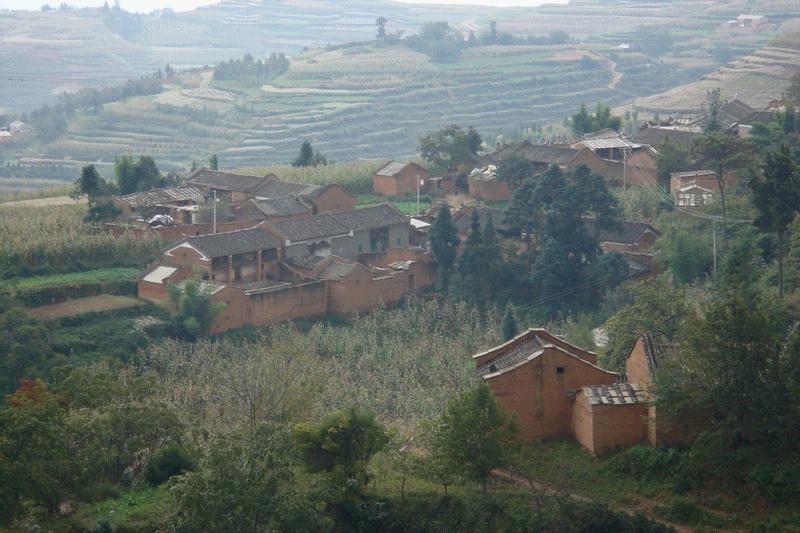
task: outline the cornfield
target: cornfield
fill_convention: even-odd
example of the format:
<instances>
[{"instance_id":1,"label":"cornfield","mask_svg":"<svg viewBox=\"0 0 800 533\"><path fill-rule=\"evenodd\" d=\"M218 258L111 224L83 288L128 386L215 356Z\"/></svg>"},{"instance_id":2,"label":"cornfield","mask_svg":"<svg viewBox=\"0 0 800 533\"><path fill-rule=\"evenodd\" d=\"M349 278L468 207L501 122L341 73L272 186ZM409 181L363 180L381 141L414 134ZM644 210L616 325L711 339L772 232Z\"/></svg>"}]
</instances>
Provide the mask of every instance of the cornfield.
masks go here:
<instances>
[{"instance_id":1,"label":"cornfield","mask_svg":"<svg viewBox=\"0 0 800 533\"><path fill-rule=\"evenodd\" d=\"M5 207L0 205L0 262L0 277L7 278L11 277L81 271L90 269L123 266L142 267L158 253L161 241L155 239L140 239L130 235L117 236L108 234L98 227L84 222L85 207L65 206L41 208Z\"/></svg>"},{"instance_id":2,"label":"cornfield","mask_svg":"<svg viewBox=\"0 0 800 533\"><path fill-rule=\"evenodd\" d=\"M263 176L270 173L277 175L280 179L292 182L319 185L338 184L353 194L368 193L372 191L372 175L387 163L382 160L372 160L347 163L338 163L315 167L293 167L289 165L275 165L263 167L251 167L239 169L238 172L246 174Z\"/></svg>"}]
</instances>

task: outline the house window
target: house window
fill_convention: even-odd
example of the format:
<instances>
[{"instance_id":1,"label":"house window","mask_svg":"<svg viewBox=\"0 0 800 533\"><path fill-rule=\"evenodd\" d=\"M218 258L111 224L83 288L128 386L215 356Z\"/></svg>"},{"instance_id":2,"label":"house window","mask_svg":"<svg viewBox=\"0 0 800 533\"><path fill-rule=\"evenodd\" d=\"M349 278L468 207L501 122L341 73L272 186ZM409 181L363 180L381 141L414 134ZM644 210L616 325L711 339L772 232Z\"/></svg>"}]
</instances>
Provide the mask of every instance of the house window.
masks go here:
<instances>
[{"instance_id":1,"label":"house window","mask_svg":"<svg viewBox=\"0 0 800 533\"><path fill-rule=\"evenodd\" d=\"M556 369L556 373L559 374L564 374L565 372L565 368L563 367L557 367Z\"/></svg>"}]
</instances>

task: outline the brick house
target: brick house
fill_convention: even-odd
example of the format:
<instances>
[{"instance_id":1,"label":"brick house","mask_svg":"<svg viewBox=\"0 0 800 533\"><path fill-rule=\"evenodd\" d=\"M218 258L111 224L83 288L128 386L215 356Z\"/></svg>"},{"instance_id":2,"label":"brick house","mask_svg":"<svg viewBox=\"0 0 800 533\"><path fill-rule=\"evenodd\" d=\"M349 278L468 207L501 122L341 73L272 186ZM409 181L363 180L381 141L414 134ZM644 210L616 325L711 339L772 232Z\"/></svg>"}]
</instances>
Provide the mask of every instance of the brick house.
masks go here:
<instances>
[{"instance_id":1,"label":"brick house","mask_svg":"<svg viewBox=\"0 0 800 533\"><path fill-rule=\"evenodd\" d=\"M520 429L520 439L529 440L571 435L592 454L602 454L620 447L647 442L654 444L662 442L681 443L690 433L689 423L678 428L665 428L657 422L652 392L653 373L662 360L677 355L677 347L668 343L658 342L650 335L641 335L627 356L626 376L597 367L596 354L577 347L541 329L532 329L503 344L473 356L478 376L490 387L500 404L517 419Z\"/></svg>"},{"instance_id":2,"label":"brick house","mask_svg":"<svg viewBox=\"0 0 800 533\"><path fill-rule=\"evenodd\" d=\"M498 179L495 172L496 170L496 165L490 165L482 169L476 169L472 171L468 177L468 189L470 196L490 202L501 202L510 200L512 193L510 187L504 182Z\"/></svg>"},{"instance_id":3,"label":"brick house","mask_svg":"<svg viewBox=\"0 0 800 533\"><path fill-rule=\"evenodd\" d=\"M429 177L428 171L419 164L411 162L398 162L392 161L376 172L373 178L373 192L376 194L395 197L407 195L416 195L418 188L418 181L421 192L427 192L429 187L428 181Z\"/></svg>"},{"instance_id":4,"label":"brick house","mask_svg":"<svg viewBox=\"0 0 800 533\"><path fill-rule=\"evenodd\" d=\"M196 215L198 210L205 202L205 195L200 189L193 187L168 187L118 196L112 196L111 202L121 211L121 217L127 220L139 215L148 217L158 214L171 216L177 224L192 224L197 222Z\"/></svg>"},{"instance_id":5,"label":"brick house","mask_svg":"<svg viewBox=\"0 0 800 533\"><path fill-rule=\"evenodd\" d=\"M150 266L139 280L139 297L161 304L167 301L169 284L181 285L188 277L198 278L213 302L225 303L225 310L214 319L211 334L247 325L258 326L299 318L311 318L330 313L346 315L394 302L435 282L435 265L431 256L421 251L409 249L409 220L389 203L379 206L348 212L313 215L305 218L262 222L246 229L209 235L187 237L165 249L160 262ZM375 252L366 252L368 246Z\"/></svg>"},{"instance_id":6,"label":"brick house","mask_svg":"<svg viewBox=\"0 0 800 533\"><path fill-rule=\"evenodd\" d=\"M656 241L661 235L660 231L648 223L628 220L620 221L618 228L599 230L600 249L605 253L621 253L627 260L633 277L645 276L659 273L659 266L655 260L654 247ZM596 231L593 219L585 219L584 222L590 234Z\"/></svg>"},{"instance_id":7,"label":"brick house","mask_svg":"<svg viewBox=\"0 0 800 533\"><path fill-rule=\"evenodd\" d=\"M262 188L270 181L277 178L272 174L264 177L244 175L212 170L202 167L189 174L186 178L186 185L200 189L208 197L213 196L215 192L218 199L232 203L239 203L260 195Z\"/></svg>"},{"instance_id":8,"label":"brick house","mask_svg":"<svg viewBox=\"0 0 800 533\"><path fill-rule=\"evenodd\" d=\"M277 198L261 198L251 199L236 208L235 209L237 219L243 219L257 221L262 221L269 220L274 221L292 219L304 218L312 215L315 208L303 199L294 195Z\"/></svg>"}]
</instances>

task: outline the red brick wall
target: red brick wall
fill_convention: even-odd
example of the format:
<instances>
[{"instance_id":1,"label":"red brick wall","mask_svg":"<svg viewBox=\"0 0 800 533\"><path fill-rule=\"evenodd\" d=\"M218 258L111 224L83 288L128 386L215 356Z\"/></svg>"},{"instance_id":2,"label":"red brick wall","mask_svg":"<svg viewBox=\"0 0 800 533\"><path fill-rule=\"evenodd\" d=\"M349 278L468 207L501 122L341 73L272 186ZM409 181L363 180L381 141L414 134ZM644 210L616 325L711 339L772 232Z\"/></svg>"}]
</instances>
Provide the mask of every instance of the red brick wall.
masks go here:
<instances>
[{"instance_id":1,"label":"red brick wall","mask_svg":"<svg viewBox=\"0 0 800 533\"><path fill-rule=\"evenodd\" d=\"M397 174L391 177L376 175L373 178L373 190L376 194L380 194L390 196L402 196L407 194L411 194L415 195L417 191L417 177L422 180L427 180L429 174L426 169L416 164L412 163L407 165Z\"/></svg>"},{"instance_id":2,"label":"red brick wall","mask_svg":"<svg viewBox=\"0 0 800 533\"><path fill-rule=\"evenodd\" d=\"M330 185L322 193L313 200L314 209L315 213L333 213L354 210L357 201L356 198L348 193L342 188L337 185Z\"/></svg>"},{"instance_id":3,"label":"red brick wall","mask_svg":"<svg viewBox=\"0 0 800 533\"><path fill-rule=\"evenodd\" d=\"M638 337L626 361L626 374L628 382L638 384L647 392L652 383L652 375L648 364L642 337Z\"/></svg>"},{"instance_id":4,"label":"red brick wall","mask_svg":"<svg viewBox=\"0 0 800 533\"><path fill-rule=\"evenodd\" d=\"M499 402L507 411L516 415L520 430L520 437L526 440L569 434L572 432L572 413L574 400L569 398L567 393L573 393L583 386L591 384L611 384L617 381L618 375L605 371L564 353L555 348L545 348L544 353L532 361L508 372L486 380ZM556 372L559 367L564 369L563 373Z\"/></svg>"},{"instance_id":5,"label":"red brick wall","mask_svg":"<svg viewBox=\"0 0 800 533\"><path fill-rule=\"evenodd\" d=\"M468 181L469 193L471 196L489 201L508 201L511 197L511 192L508 186L504 183L498 180L489 180L491 181L470 179Z\"/></svg>"},{"instance_id":6,"label":"red brick wall","mask_svg":"<svg viewBox=\"0 0 800 533\"><path fill-rule=\"evenodd\" d=\"M612 451L619 447L637 444L645 441L647 430L647 410L645 404L617 405L590 405L583 393L579 391L575 400L572 427L575 438L590 452L597 455Z\"/></svg>"},{"instance_id":7,"label":"red brick wall","mask_svg":"<svg viewBox=\"0 0 800 533\"><path fill-rule=\"evenodd\" d=\"M348 315L358 311L364 311L372 309L382 304L390 304L402 298L408 291L408 274L404 272L395 272L391 275L383 278L373 279L371 272L365 268L357 268L350 274L342 279L328 282L329 294L329 308L332 313Z\"/></svg>"}]
</instances>

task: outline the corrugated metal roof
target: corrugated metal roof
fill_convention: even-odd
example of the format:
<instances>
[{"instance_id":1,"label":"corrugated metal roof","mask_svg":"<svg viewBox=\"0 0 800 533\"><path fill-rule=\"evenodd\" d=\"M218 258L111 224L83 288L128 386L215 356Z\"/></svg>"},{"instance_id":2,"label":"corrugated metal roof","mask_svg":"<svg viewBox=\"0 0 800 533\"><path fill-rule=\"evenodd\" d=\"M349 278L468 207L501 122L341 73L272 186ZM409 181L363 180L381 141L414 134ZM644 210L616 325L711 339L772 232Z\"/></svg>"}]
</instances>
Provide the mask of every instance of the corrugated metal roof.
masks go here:
<instances>
[{"instance_id":1,"label":"corrugated metal roof","mask_svg":"<svg viewBox=\"0 0 800 533\"><path fill-rule=\"evenodd\" d=\"M576 143L576 146L584 146L592 150L607 149L623 149L621 148L629 149L640 148L641 145L633 143L620 137L614 138L585 139Z\"/></svg>"},{"instance_id":2,"label":"corrugated metal roof","mask_svg":"<svg viewBox=\"0 0 800 533\"><path fill-rule=\"evenodd\" d=\"M405 168L409 163L400 162L392 161L384 167L377 172L376 175L383 176L393 176L397 174Z\"/></svg>"},{"instance_id":3,"label":"corrugated metal roof","mask_svg":"<svg viewBox=\"0 0 800 533\"><path fill-rule=\"evenodd\" d=\"M122 196L117 196L117 198L129 204L134 208L162 205L167 205L180 202L192 202L196 204L204 202L204 195L199 189L192 187L172 187L170 188L163 188L129 194Z\"/></svg>"},{"instance_id":4,"label":"corrugated metal roof","mask_svg":"<svg viewBox=\"0 0 800 533\"><path fill-rule=\"evenodd\" d=\"M166 266L159 266L153 270L141 279L146 282L162 284L164 280L168 278L177 271L177 268L170 267Z\"/></svg>"}]
</instances>

